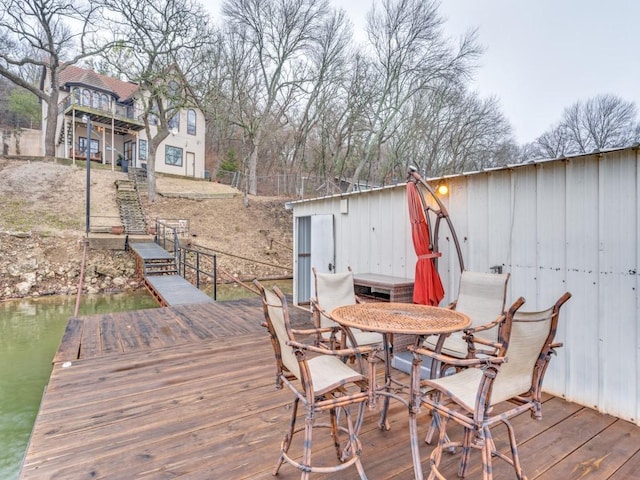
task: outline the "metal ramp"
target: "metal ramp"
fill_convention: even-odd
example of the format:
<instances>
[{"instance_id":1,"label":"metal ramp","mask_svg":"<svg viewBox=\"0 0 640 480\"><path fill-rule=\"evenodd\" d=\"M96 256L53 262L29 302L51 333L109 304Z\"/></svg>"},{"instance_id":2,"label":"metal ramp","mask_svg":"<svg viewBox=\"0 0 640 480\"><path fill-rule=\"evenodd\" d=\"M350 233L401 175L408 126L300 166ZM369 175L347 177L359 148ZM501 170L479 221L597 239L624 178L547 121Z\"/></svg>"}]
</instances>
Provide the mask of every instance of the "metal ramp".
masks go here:
<instances>
[{"instance_id":1,"label":"metal ramp","mask_svg":"<svg viewBox=\"0 0 640 480\"><path fill-rule=\"evenodd\" d=\"M151 242L131 243L130 248L135 255L138 274L142 276L146 287L161 306L167 306L202 303L214 303L213 299L182 277L179 274L174 256L155 243Z\"/></svg>"}]
</instances>

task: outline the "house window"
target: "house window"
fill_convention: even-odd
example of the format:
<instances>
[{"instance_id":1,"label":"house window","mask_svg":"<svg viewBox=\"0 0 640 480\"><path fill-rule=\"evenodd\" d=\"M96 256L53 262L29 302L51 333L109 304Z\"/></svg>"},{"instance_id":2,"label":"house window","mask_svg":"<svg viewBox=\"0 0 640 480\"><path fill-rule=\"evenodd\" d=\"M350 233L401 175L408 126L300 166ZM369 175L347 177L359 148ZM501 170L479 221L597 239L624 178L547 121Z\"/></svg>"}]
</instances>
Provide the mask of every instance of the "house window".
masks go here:
<instances>
[{"instance_id":1,"label":"house window","mask_svg":"<svg viewBox=\"0 0 640 480\"><path fill-rule=\"evenodd\" d=\"M100 97L100 108L103 110L108 111L110 110L109 105L109 98L106 94L102 94Z\"/></svg>"},{"instance_id":2,"label":"house window","mask_svg":"<svg viewBox=\"0 0 640 480\"><path fill-rule=\"evenodd\" d=\"M81 89L77 87L73 88L74 102L76 105L80 105L81 103Z\"/></svg>"},{"instance_id":3,"label":"house window","mask_svg":"<svg viewBox=\"0 0 640 480\"><path fill-rule=\"evenodd\" d=\"M181 167L183 165L183 161L182 157L183 153L183 149L181 148L171 146L167 145L165 155L165 164L175 166Z\"/></svg>"},{"instance_id":4,"label":"house window","mask_svg":"<svg viewBox=\"0 0 640 480\"><path fill-rule=\"evenodd\" d=\"M140 139L139 142L139 157L141 161L146 161L147 159L147 140L144 140Z\"/></svg>"},{"instance_id":5,"label":"house window","mask_svg":"<svg viewBox=\"0 0 640 480\"><path fill-rule=\"evenodd\" d=\"M100 107L100 95L99 93L94 91L93 93L92 91L92 108L99 109Z\"/></svg>"},{"instance_id":6,"label":"house window","mask_svg":"<svg viewBox=\"0 0 640 480\"><path fill-rule=\"evenodd\" d=\"M180 87L177 81L173 80L171 80L168 85L168 94L170 98L170 104L179 94Z\"/></svg>"},{"instance_id":7,"label":"house window","mask_svg":"<svg viewBox=\"0 0 640 480\"><path fill-rule=\"evenodd\" d=\"M84 89L83 92L82 105L85 106L90 106L91 104L91 93L88 89Z\"/></svg>"},{"instance_id":8,"label":"house window","mask_svg":"<svg viewBox=\"0 0 640 480\"><path fill-rule=\"evenodd\" d=\"M180 112L178 111L169 119L168 124L169 129L171 130L175 128L178 132L180 129Z\"/></svg>"},{"instance_id":9,"label":"house window","mask_svg":"<svg viewBox=\"0 0 640 480\"><path fill-rule=\"evenodd\" d=\"M187 113L187 133L190 135L196 135L196 114L195 110L191 109L189 109Z\"/></svg>"},{"instance_id":10,"label":"house window","mask_svg":"<svg viewBox=\"0 0 640 480\"><path fill-rule=\"evenodd\" d=\"M86 155L87 147L87 138L85 137L79 137L79 151L82 155ZM91 139L91 155L96 155L100 151L99 146L99 140L95 139Z\"/></svg>"}]
</instances>

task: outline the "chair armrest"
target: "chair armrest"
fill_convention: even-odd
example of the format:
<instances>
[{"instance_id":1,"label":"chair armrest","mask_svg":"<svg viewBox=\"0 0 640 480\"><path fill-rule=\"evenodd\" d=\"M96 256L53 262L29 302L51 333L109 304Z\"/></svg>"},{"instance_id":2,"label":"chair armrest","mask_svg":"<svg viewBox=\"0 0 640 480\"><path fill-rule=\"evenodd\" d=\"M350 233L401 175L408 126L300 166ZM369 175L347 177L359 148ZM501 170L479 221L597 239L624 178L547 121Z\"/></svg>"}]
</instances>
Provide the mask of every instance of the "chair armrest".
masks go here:
<instances>
[{"instance_id":1,"label":"chair armrest","mask_svg":"<svg viewBox=\"0 0 640 480\"><path fill-rule=\"evenodd\" d=\"M292 332L297 335L312 335L322 333L329 333L341 329L338 327L318 327L320 328L298 329L292 329Z\"/></svg>"},{"instance_id":2,"label":"chair armrest","mask_svg":"<svg viewBox=\"0 0 640 480\"><path fill-rule=\"evenodd\" d=\"M463 332L468 335L472 335L475 333L484 331L489 330L498 326L503 322L505 318L505 314L501 314L494 320L486 324L481 325L464 329Z\"/></svg>"},{"instance_id":3,"label":"chair armrest","mask_svg":"<svg viewBox=\"0 0 640 480\"><path fill-rule=\"evenodd\" d=\"M362 346L340 349L333 349L333 350L303 343L296 341L286 341L287 345L304 350L325 355L331 355L341 357L349 357L361 355L366 355L372 353L376 353L382 349L375 346Z\"/></svg>"},{"instance_id":4,"label":"chair armrest","mask_svg":"<svg viewBox=\"0 0 640 480\"><path fill-rule=\"evenodd\" d=\"M468 358L462 359L435 352L429 349L423 348L417 348L414 346L409 346L408 350L419 356L426 356L444 364L450 365L454 367L469 367L485 365L489 363L494 364L500 364L506 362L506 357L501 357L490 355L480 358Z\"/></svg>"}]
</instances>

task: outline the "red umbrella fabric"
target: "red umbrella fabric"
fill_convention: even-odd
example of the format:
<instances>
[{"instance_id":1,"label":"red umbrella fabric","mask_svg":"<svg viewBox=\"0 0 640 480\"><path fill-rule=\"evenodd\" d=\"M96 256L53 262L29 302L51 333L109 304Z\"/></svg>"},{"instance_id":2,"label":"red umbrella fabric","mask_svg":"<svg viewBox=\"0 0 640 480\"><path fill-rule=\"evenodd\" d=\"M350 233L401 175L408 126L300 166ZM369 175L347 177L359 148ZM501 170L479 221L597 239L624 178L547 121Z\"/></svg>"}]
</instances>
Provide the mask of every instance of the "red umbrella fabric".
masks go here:
<instances>
[{"instance_id":1,"label":"red umbrella fabric","mask_svg":"<svg viewBox=\"0 0 640 480\"><path fill-rule=\"evenodd\" d=\"M418 258L415 270L415 280L413 298L413 303L437 306L444 297L444 289L439 275L435 267L433 259L440 254L434 254L432 250L430 226L427 220L417 185L409 180L407 184L407 196L414 248Z\"/></svg>"}]
</instances>

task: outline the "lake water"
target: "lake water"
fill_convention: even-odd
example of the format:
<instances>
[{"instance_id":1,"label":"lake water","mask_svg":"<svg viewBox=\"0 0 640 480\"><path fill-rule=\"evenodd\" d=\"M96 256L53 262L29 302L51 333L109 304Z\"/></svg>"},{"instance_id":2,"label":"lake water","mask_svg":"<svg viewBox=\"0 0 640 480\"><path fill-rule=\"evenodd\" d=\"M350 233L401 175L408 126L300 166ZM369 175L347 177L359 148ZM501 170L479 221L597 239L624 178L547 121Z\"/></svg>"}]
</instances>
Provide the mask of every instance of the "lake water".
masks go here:
<instances>
[{"instance_id":1,"label":"lake water","mask_svg":"<svg viewBox=\"0 0 640 480\"><path fill-rule=\"evenodd\" d=\"M62 296L0 302L0 480L13 480L17 478L23 457L44 390L51 372L51 362L56 351L69 318L74 315L75 296ZM114 312L157 307L155 300L145 290L134 294L83 296L79 315Z\"/></svg>"}]
</instances>

